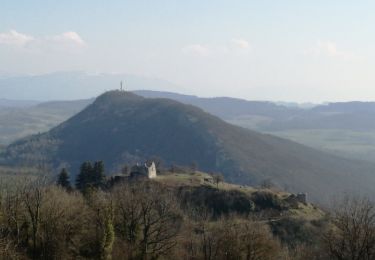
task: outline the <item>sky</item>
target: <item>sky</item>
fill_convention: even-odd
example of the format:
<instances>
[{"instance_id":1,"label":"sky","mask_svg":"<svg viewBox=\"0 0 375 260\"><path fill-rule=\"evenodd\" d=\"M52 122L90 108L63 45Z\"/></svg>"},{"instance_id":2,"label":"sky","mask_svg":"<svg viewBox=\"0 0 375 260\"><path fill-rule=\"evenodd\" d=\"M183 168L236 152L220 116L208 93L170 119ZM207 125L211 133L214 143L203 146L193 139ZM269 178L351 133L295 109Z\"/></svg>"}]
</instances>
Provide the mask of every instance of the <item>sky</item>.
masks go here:
<instances>
[{"instance_id":1,"label":"sky","mask_svg":"<svg viewBox=\"0 0 375 260\"><path fill-rule=\"evenodd\" d=\"M164 79L177 84L175 91L203 96L227 96L258 100L314 102L360 100L375 101L375 15L375 1L328 0L257 0L179 0L138 1L122 0L66 0L62 1L42 0L0 0L0 74L41 74L59 71L85 71L91 73L127 73Z\"/></svg>"}]
</instances>

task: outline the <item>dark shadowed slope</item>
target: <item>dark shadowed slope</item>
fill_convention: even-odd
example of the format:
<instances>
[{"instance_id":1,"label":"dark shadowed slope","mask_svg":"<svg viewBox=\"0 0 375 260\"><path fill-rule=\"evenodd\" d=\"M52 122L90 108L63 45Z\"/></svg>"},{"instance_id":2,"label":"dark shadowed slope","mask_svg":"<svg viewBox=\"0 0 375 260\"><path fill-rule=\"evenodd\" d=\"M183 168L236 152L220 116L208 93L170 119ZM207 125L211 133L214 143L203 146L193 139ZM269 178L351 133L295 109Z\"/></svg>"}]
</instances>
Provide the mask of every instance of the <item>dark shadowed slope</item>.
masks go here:
<instances>
[{"instance_id":1,"label":"dark shadowed slope","mask_svg":"<svg viewBox=\"0 0 375 260\"><path fill-rule=\"evenodd\" d=\"M246 184L257 184L269 178L275 183L292 191L307 192L313 199L322 201L339 192L360 190L373 195L375 182L375 169L373 165L343 159L279 138L247 130L227 123L216 117L204 112L198 108L166 99L147 99L127 92L113 91L102 95L92 104L78 114L47 133L34 136L17 142L9 146L6 151L7 163L20 164L51 163L56 167L67 163L75 173L80 163L86 160L104 160L108 169L113 170L127 162L135 162L155 156L161 158L168 164L189 165L194 162L203 170L223 173L227 181Z\"/></svg>"}]
</instances>

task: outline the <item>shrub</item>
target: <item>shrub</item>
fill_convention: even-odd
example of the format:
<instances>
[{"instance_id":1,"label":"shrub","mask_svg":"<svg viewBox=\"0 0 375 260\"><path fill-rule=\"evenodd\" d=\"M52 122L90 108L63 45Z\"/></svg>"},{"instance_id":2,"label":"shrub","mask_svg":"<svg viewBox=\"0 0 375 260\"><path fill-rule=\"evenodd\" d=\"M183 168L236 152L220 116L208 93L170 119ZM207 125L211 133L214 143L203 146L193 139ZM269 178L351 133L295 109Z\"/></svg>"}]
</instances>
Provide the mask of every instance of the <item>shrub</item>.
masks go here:
<instances>
[{"instance_id":1,"label":"shrub","mask_svg":"<svg viewBox=\"0 0 375 260\"><path fill-rule=\"evenodd\" d=\"M191 206L189 207L203 208L208 211L211 212L214 218L217 218L223 215L234 214L246 215L254 210L254 204L248 195L240 191L234 190L227 191L225 190L219 190L209 186L200 186L202 187L186 188L180 188L178 196L181 200L182 205L185 207Z\"/></svg>"},{"instance_id":2,"label":"shrub","mask_svg":"<svg viewBox=\"0 0 375 260\"><path fill-rule=\"evenodd\" d=\"M267 191L257 191L252 194L251 199L251 200L255 203L256 209L260 210L267 209L283 210L287 208L285 203L275 194L271 192Z\"/></svg>"}]
</instances>

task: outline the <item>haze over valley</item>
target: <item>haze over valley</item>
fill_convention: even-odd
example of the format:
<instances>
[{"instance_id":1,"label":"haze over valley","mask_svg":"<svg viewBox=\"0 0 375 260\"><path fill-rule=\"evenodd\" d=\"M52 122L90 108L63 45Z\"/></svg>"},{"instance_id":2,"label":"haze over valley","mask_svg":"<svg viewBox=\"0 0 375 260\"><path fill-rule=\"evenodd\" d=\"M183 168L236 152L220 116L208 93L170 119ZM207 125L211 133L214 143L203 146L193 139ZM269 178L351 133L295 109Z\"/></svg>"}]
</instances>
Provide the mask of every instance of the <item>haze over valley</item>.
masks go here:
<instances>
[{"instance_id":1,"label":"haze over valley","mask_svg":"<svg viewBox=\"0 0 375 260\"><path fill-rule=\"evenodd\" d=\"M57 73L35 76L13 77L8 77L5 82L0 79L0 88L6 99L0 100L0 121L5 123L0 125L0 144L7 145L19 138L40 132L44 132L61 123L81 110L93 101L95 96L101 94L106 90L118 88L121 80L123 80L128 90L145 97L152 97L169 98L180 102L197 106L210 113L217 116L230 123L254 130L279 136L318 149L345 157L370 161L375 161L375 127L373 119L375 114L375 102L328 102L324 104L283 103L268 101L251 101L243 99L224 97L212 97L204 98L192 95L186 95L173 92L177 85L163 80L124 74L116 75L91 75L81 72L61 72ZM15 90L23 92L22 99L13 99L18 96ZM63 97L58 91L64 92ZM48 101L44 98L51 97Z\"/></svg>"}]
</instances>

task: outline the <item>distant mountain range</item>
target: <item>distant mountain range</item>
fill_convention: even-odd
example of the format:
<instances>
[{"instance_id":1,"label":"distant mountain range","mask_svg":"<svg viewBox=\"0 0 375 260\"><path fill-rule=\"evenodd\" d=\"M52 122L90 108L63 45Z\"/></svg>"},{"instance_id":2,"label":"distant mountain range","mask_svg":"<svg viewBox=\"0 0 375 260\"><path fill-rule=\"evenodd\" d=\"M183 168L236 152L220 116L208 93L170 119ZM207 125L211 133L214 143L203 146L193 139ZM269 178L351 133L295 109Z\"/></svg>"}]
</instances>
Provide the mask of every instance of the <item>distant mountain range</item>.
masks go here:
<instances>
[{"instance_id":1,"label":"distant mountain range","mask_svg":"<svg viewBox=\"0 0 375 260\"><path fill-rule=\"evenodd\" d=\"M371 161L375 161L375 102L353 102L331 103L303 109L297 105L275 103L264 101L251 101L240 99L223 97L213 98L204 98L188 95L184 95L168 92L148 91L135 91L134 93L146 97L170 98L183 103L197 106L212 114L218 116L226 121L246 128L287 138L306 145L346 157ZM81 110L94 100L66 101L50 101L45 104L35 105L33 101L18 101L0 100L0 144L8 144L17 139L30 134L46 131L62 122Z\"/></svg>"},{"instance_id":2,"label":"distant mountain range","mask_svg":"<svg viewBox=\"0 0 375 260\"><path fill-rule=\"evenodd\" d=\"M270 179L279 186L295 192L307 192L313 200L325 201L335 194L346 191L368 193L374 196L375 174L375 166L369 163L343 159L281 138L259 133L229 124L215 116L211 115L196 107L184 104L169 99L145 98L128 92L112 91L99 96L96 101L79 113L46 133L35 135L18 141L10 145L6 150L3 163L19 165L33 165L50 164L57 168L68 165L73 174L77 172L80 163L87 160L104 160L109 171L116 171L125 163L132 163L151 158L160 158L167 164L190 165L197 164L200 169L210 172L222 172L227 181L243 184L259 184L263 181Z\"/></svg>"},{"instance_id":3,"label":"distant mountain range","mask_svg":"<svg viewBox=\"0 0 375 260\"><path fill-rule=\"evenodd\" d=\"M220 117L230 123L265 133L268 133L292 140L303 144L341 156L373 162L375 161L375 102L340 102L301 108L300 106L282 105L278 103L254 101L250 101L230 98L201 98L193 96L189 96L170 93L143 91L137 91L138 94L149 97L167 97L188 104L195 105L202 108L206 111Z\"/></svg>"},{"instance_id":4,"label":"distant mountain range","mask_svg":"<svg viewBox=\"0 0 375 260\"><path fill-rule=\"evenodd\" d=\"M41 102L29 100L16 100L4 99L0 99L0 108L23 108L33 106L38 104Z\"/></svg>"},{"instance_id":5,"label":"distant mountain range","mask_svg":"<svg viewBox=\"0 0 375 260\"><path fill-rule=\"evenodd\" d=\"M136 90L134 93L149 98L168 98L187 104L197 106L210 113L227 120L235 118L239 116L248 115L266 116L272 118L287 118L292 115L301 113L305 110L299 108L280 105L267 101L250 101L242 99L225 97L220 97L204 98L195 96L178 94L169 92Z\"/></svg>"},{"instance_id":6,"label":"distant mountain range","mask_svg":"<svg viewBox=\"0 0 375 260\"><path fill-rule=\"evenodd\" d=\"M49 101L54 100L72 100L92 98L97 96L106 91L120 88L120 82L124 81L124 86L127 90L142 89L153 89L169 91L178 89L182 91L181 87L167 81L159 79L139 76L128 74L92 74L76 71L70 72L59 72L40 75L8 76L0 77L0 99L27 100Z\"/></svg>"},{"instance_id":7,"label":"distant mountain range","mask_svg":"<svg viewBox=\"0 0 375 260\"><path fill-rule=\"evenodd\" d=\"M316 105L309 108L302 108L294 106L287 106L276 103L265 101L251 101L240 99L224 97L208 98L204 98L193 96L173 93L153 91L135 91L133 92L144 97L163 98L169 98L183 103L197 106L212 114L220 117L225 120L234 122L245 127L252 128L256 130L267 131L298 129L340 129L363 130L375 130L375 102L343 102L329 103L322 105Z\"/></svg>"}]
</instances>

